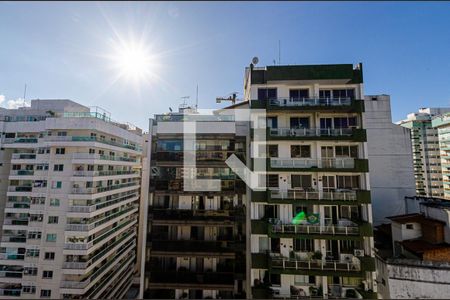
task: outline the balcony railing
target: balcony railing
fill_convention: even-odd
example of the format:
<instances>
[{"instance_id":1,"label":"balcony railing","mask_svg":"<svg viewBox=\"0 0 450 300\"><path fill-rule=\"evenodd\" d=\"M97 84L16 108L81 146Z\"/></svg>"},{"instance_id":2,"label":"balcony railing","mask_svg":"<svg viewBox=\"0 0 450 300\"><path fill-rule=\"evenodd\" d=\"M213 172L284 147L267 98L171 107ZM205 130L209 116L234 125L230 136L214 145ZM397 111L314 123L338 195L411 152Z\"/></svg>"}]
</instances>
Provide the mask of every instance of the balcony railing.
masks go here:
<instances>
[{"instance_id":1,"label":"balcony railing","mask_svg":"<svg viewBox=\"0 0 450 300\"><path fill-rule=\"evenodd\" d=\"M355 164L354 158L323 158L319 159L307 158L271 158L270 161L271 167L276 168L346 168L350 169L354 168Z\"/></svg>"},{"instance_id":2,"label":"balcony railing","mask_svg":"<svg viewBox=\"0 0 450 300\"><path fill-rule=\"evenodd\" d=\"M38 138L36 137L34 138L4 138L3 141L4 144L23 143L36 143L38 142Z\"/></svg>"},{"instance_id":3,"label":"balcony railing","mask_svg":"<svg viewBox=\"0 0 450 300\"><path fill-rule=\"evenodd\" d=\"M25 175L23 176L30 175L28 176L34 175L34 170L11 170L10 173L10 175L15 176L20 176Z\"/></svg>"},{"instance_id":4,"label":"balcony railing","mask_svg":"<svg viewBox=\"0 0 450 300\"><path fill-rule=\"evenodd\" d=\"M130 183L126 183L114 185L103 187L97 187L85 188L75 187L72 189L72 193L75 194L95 194L118 189L133 186L139 186L139 182L128 182Z\"/></svg>"},{"instance_id":5,"label":"balcony railing","mask_svg":"<svg viewBox=\"0 0 450 300\"><path fill-rule=\"evenodd\" d=\"M5 225L28 225L28 218L24 219L18 219L20 218L14 219L7 218L9 219L5 219L4 222Z\"/></svg>"},{"instance_id":6,"label":"balcony railing","mask_svg":"<svg viewBox=\"0 0 450 300\"><path fill-rule=\"evenodd\" d=\"M24 254L16 254L0 253L0 259L9 260L24 260L25 256ZM3 237L2 240L3 242Z\"/></svg>"},{"instance_id":7,"label":"balcony railing","mask_svg":"<svg viewBox=\"0 0 450 300\"><path fill-rule=\"evenodd\" d=\"M2 236L1 241L3 242L20 243L26 243L27 240L25 236L4 236L6 235Z\"/></svg>"},{"instance_id":8,"label":"balcony railing","mask_svg":"<svg viewBox=\"0 0 450 300\"><path fill-rule=\"evenodd\" d=\"M107 201L103 202L100 202L96 204L88 206L69 206L69 212L89 213L112 205L132 198L136 198L137 196L136 194L132 194L124 197L121 197Z\"/></svg>"},{"instance_id":9,"label":"balcony railing","mask_svg":"<svg viewBox=\"0 0 450 300\"><path fill-rule=\"evenodd\" d=\"M88 177L103 176L107 176L126 175L131 175L138 174L138 172L134 171L126 171L120 170L112 171L106 170L104 171L73 171L73 176L80 177Z\"/></svg>"},{"instance_id":10,"label":"balcony railing","mask_svg":"<svg viewBox=\"0 0 450 300\"><path fill-rule=\"evenodd\" d=\"M355 271L357 272L361 270L361 267L359 262L326 261L318 260L319 261L303 260L298 260L282 257L271 257L271 266L273 269L294 270L314 270L337 271Z\"/></svg>"},{"instance_id":11,"label":"balcony railing","mask_svg":"<svg viewBox=\"0 0 450 300\"><path fill-rule=\"evenodd\" d=\"M294 189L290 190L270 190L270 197L273 199L288 199L299 200L297 199L306 200L325 200L348 201L353 201L357 200L357 192L355 191L344 190L340 191L332 191L328 192L324 191L309 191L297 190Z\"/></svg>"},{"instance_id":12,"label":"balcony railing","mask_svg":"<svg viewBox=\"0 0 450 300\"><path fill-rule=\"evenodd\" d=\"M353 132L353 128L340 128L336 129L328 128L300 128L296 129L292 128L270 128L269 131L270 136L289 137L315 137L328 136L332 137L345 136L352 136Z\"/></svg>"},{"instance_id":13,"label":"balcony railing","mask_svg":"<svg viewBox=\"0 0 450 300\"><path fill-rule=\"evenodd\" d=\"M132 162L136 162L137 160L133 158L126 157L120 156L110 156L97 154L85 153L73 153L72 155L72 159L93 159L100 160L117 161Z\"/></svg>"},{"instance_id":14,"label":"balcony railing","mask_svg":"<svg viewBox=\"0 0 450 300\"><path fill-rule=\"evenodd\" d=\"M0 296L4 296L19 297L21 296L21 288L0 288Z\"/></svg>"},{"instance_id":15,"label":"balcony railing","mask_svg":"<svg viewBox=\"0 0 450 300\"><path fill-rule=\"evenodd\" d=\"M54 142L98 142L106 144L124 148L133 150L137 151L141 151L142 149L140 146L120 143L115 141L112 141L101 138L89 136L47 136L46 138L45 136L45 141Z\"/></svg>"},{"instance_id":16,"label":"balcony railing","mask_svg":"<svg viewBox=\"0 0 450 300\"><path fill-rule=\"evenodd\" d=\"M121 216L137 208L134 206L132 206L128 208L117 212L100 219L98 221L88 224L67 224L66 226L66 230L69 231L89 231L111 220Z\"/></svg>"},{"instance_id":17,"label":"balcony railing","mask_svg":"<svg viewBox=\"0 0 450 300\"><path fill-rule=\"evenodd\" d=\"M353 226L326 225L304 225L300 224L296 225L290 224L281 224L279 225L272 225L269 227L272 233L291 234L315 234L322 235L320 234L333 235L359 235L359 228L357 225Z\"/></svg>"},{"instance_id":18,"label":"balcony railing","mask_svg":"<svg viewBox=\"0 0 450 300\"><path fill-rule=\"evenodd\" d=\"M14 159L34 159L36 158L36 154L34 153L14 153L11 158Z\"/></svg>"},{"instance_id":19,"label":"balcony railing","mask_svg":"<svg viewBox=\"0 0 450 300\"><path fill-rule=\"evenodd\" d=\"M32 186L9 186L8 189L9 192L31 192L33 188Z\"/></svg>"},{"instance_id":20,"label":"balcony railing","mask_svg":"<svg viewBox=\"0 0 450 300\"><path fill-rule=\"evenodd\" d=\"M343 98L331 98L309 97L304 98L284 98L272 99L268 102L270 106L288 107L309 106L350 106L353 99L349 97Z\"/></svg>"}]
</instances>

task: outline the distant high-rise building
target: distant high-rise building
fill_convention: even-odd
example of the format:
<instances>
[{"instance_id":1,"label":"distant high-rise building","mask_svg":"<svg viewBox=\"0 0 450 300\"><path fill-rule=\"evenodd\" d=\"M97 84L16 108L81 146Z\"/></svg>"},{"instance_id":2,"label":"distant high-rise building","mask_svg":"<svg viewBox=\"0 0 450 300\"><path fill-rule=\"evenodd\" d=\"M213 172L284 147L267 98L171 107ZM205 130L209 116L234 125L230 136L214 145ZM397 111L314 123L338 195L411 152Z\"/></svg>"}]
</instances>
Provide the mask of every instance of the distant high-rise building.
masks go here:
<instances>
[{"instance_id":1,"label":"distant high-rise building","mask_svg":"<svg viewBox=\"0 0 450 300\"><path fill-rule=\"evenodd\" d=\"M432 121L433 117L437 116L450 111L450 108L422 108L416 113L408 114L407 119L398 122L398 124L411 130L411 139L413 155L413 162L417 196L436 197L444 197L440 151L438 135L438 129L432 126Z\"/></svg>"},{"instance_id":2,"label":"distant high-rise building","mask_svg":"<svg viewBox=\"0 0 450 300\"><path fill-rule=\"evenodd\" d=\"M98 108L93 110L69 100L31 100L31 107L0 110L1 141L0 162L1 201L4 208L0 248L0 298L56 298L63 299L110 298L122 298L131 284L135 266L138 207L140 194L142 137L140 129L112 121L109 114Z\"/></svg>"},{"instance_id":3,"label":"distant high-rise building","mask_svg":"<svg viewBox=\"0 0 450 300\"><path fill-rule=\"evenodd\" d=\"M437 130L439 142L440 158L440 167L442 171L442 176L441 181L443 188L444 198L450 199L450 112L448 112L434 117L431 122L434 130L438 129Z\"/></svg>"}]
</instances>

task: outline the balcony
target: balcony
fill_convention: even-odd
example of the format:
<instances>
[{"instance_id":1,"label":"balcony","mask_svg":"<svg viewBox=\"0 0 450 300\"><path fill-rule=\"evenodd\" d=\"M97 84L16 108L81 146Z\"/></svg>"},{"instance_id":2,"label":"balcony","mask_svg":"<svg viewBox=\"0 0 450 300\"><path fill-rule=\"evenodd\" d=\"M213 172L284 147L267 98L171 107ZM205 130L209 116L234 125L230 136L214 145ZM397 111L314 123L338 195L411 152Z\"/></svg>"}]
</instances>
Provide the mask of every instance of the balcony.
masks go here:
<instances>
[{"instance_id":1,"label":"balcony","mask_svg":"<svg viewBox=\"0 0 450 300\"><path fill-rule=\"evenodd\" d=\"M114 141L108 140L101 138L90 136L46 136L45 139L46 142L97 142L119 147L136 151L140 152L143 150L140 146L121 143Z\"/></svg>"},{"instance_id":2,"label":"balcony","mask_svg":"<svg viewBox=\"0 0 450 300\"><path fill-rule=\"evenodd\" d=\"M139 172L130 170L131 171L126 171L120 170L110 171L107 170L103 171L73 171L73 176L76 177L91 177L106 176L110 176L129 175L135 175L139 174Z\"/></svg>"},{"instance_id":3,"label":"balcony","mask_svg":"<svg viewBox=\"0 0 450 300\"><path fill-rule=\"evenodd\" d=\"M340 172L344 171L361 172L368 172L368 159L359 159L349 158L323 158L319 159L307 158L270 158L269 163L269 170L277 171L285 169L298 170L306 170L329 171L333 171L335 170Z\"/></svg>"},{"instance_id":4,"label":"balcony","mask_svg":"<svg viewBox=\"0 0 450 300\"><path fill-rule=\"evenodd\" d=\"M97 210L114 205L115 204L120 203L129 199L136 198L136 201L138 196L137 194L133 194L122 197L121 197L113 199L108 201L100 202L96 204L88 206L68 206L69 212L82 213L91 213Z\"/></svg>"},{"instance_id":5,"label":"balcony","mask_svg":"<svg viewBox=\"0 0 450 300\"><path fill-rule=\"evenodd\" d=\"M21 295L21 287L17 287L19 288L0 288L0 296L16 297L20 297Z\"/></svg>"},{"instance_id":6,"label":"balcony","mask_svg":"<svg viewBox=\"0 0 450 300\"><path fill-rule=\"evenodd\" d=\"M269 237L297 237L305 235L309 235L316 236L316 238L324 238L323 235L333 236L337 236L340 240L342 236L354 236L358 237L360 233L358 225L356 224L348 226L332 225L318 225L300 224L296 225L290 224L279 224L275 225L269 225Z\"/></svg>"},{"instance_id":7,"label":"balcony","mask_svg":"<svg viewBox=\"0 0 450 300\"><path fill-rule=\"evenodd\" d=\"M179 193L198 193L198 191L184 191L184 179L166 180L158 179L151 182L152 183L154 182L156 191L172 192ZM211 193L224 193L228 192L232 194L237 193L245 193L246 187L245 183L241 180L221 180L221 191L208 191ZM205 186L206 190L209 187Z\"/></svg>"},{"instance_id":8,"label":"balcony","mask_svg":"<svg viewBox=\"0 0 450 300\"><path fill-rule=\"evenodd\" d=\"M29 222L28 218L24 218L20 219L19 218L15 219L6 218L8 219L4 219L4 225L14 225L23 226L27 226Z\"/></svg>"},{"instance_id":9,"label":"balcony","mask_svg":"<svg viewBox=\"0 0 450 300\"><path fill-rule=\"evenodd\" d=\"M345 276L345 274L352 273L361 274L361 264L359 260L348 262L340 261L318 260L315 261L311 260L298 260L289 258L281 257L271 257L269 261L270 267L273 273L277 273L290 274L319 275L334 274L331 276Z\"/></svg>"},{"instance_id":10,"label":"balcony","mask_svg":"<svg viewBox=\"0 0 450 300\"><path fill-rule=\"evenodd\" d=\"M38 138L36 137L32 138L4 138L3 141L4 144L19 144L38 143Z\"/></svg>"},{"instance_id":11,"label":"balcony","mask_svg":"<svg viewBox=\"0 0 450 300\"><path fill-rule=\"evenodd\" d=\"M11 157L12 160L23 160L36 159L36 154L34 153L13 153Z\"/></svg>"},{"instance_id":12,"label":"balcony","mask_svg":"<svg viewBox=\"0 0 450 300\"><path fill-rule=\"evenodd\" d=\"M132 162L137 162L137 159L128 157L118 156L109 156L97 154L85 153L73 153L72 155L72 159L75 160L83 160L87 159L98 160L113 161Z\"/></svg>"},{"instance_id":13,"label":"balcony","mask_svg":"<svg viewBox=\"0 0 450 300\"><path fill-rule=\"evenodd\" d=\"M7 236L9 235L4 235L1 237L1 241L3 242L16 243L26 243L27 239L26 236L19 235Z\"/></svg>"},{"instance_id":14,"label":"balcony","mask_svg":"<svg viewBox=\"0 0 450 300\"><path fill-rule=\"evenodd\" d=\"M0 253L0 259L3 260L24 260L25 256L24 254L19 254L15 253L11 254L5 253ZM3 238L2 236L2 240L3 242Z\"/></svg>"},{"instance_id":15,"label":"balcony","mask_svg":"<svg viewBox=\"0 0 450 300\"><path fill-rule=\"evenodd\" d=\"M267 128L266 136L268 140L345 140L361 142L366 142L366 133L365 129L355 128L341 128L337 129L327 128L297 128L299 129L291 128ZM259 129L253 129L256 130L261 130Z\"/></svg>"},{"instance_id":16,"label":"balcony","mask_svg":"<svg viewBox=\"0 0 450 300\"><path fill-rule=\"evenodd\" d=\"M74 187L72 190L72 194L95 194L118 189L132 186L139 187L139 182L135 181L137 182L131 182L119 184L103 187L94 187L86 188Z\"/></svg>"},{"instance_id":17,"label":"balcony","mask_svg":"<svg viewBox=\"0 0 450 300\"><path fill-rule=\"evenodd\" d=\"M364 190L359 190L339 189L328 191L296 189L282 190L269 190L267 195L260 195L252 196L252 201L274 203L286 203L284 204L303 202L303 203L322 204L337 204L335 205L346 204L351 205L359 203L370 203L371 199L370 191Z\"/></svg>"},{"instance_id":18,"label":"balcony","mask_svg":"<svg viewBox=\"0 0 450 300\"><path fill-rule=\"evenodd\" d=\"M205 272L150 272L149 279L149 288L173 288L177 289L181 288L198 289L225 290L234 290L234 273Z\"/></svg>"},{"instance_id":19,"label":"balcony","mask_svg":"<svg viewBox=\"0 0 450 300\"><path fill-rule=\"evenodd\" d=\"M130 207L122 210L115 213L111 214L110 215L98 218L98 221L88 224L67 224L66 227L66 231L90 231L103 224L109 221L119 217L138 208L135 205Z\"/></svg>"},{"instance_id":20,"label":"balcony","mask_svg":"<svg viewBox=\"0 0 450 300\"><path fill-rule=\"evenodd\" d=\"M10 176L30 176L34 175L34 170L11 170L10 172Z\"/></svg>"},{"instance_id":21,"label":"balcony","mask_svg":"<svg viewBox=\"0 0 450 300\"><path fill-rule=\"evenodd\" d=\"M217 222L221 223L226 222L230 223L236 220L240 217L242 217L241 220L244 220L244 213L243 208L239 208L226 210L202 210L180 209L157 209L153 208L149 213L153 216L153 220L158 221L158 225L161 221L164 223L169 223L173 221L178 221L184 223L207 222Z\"/></svg>"},{"instance_id":22,"label":"balcony","mask_svg":"<svg viewBox=\"0 0 450 300\"><path fill-rule=\"evenodd\" d=\"M363 100L356 100L350 97L340 98L329 97L329 98L314 97L296 98L284 97L286 98L279 98L267 100L251 100L251 108L264 108L267 110L293 110L300 109L298 110L328 111L351 112L364 112L364 104Z\"/></svg>"},{"instance_id":23,"label":"balcony","mask_svg":"<svg viewBox=\"0 0 450 300\"><path fill-rule=\"evenodd\" d=\"M33 188L34 187L30 186L26 185L28 186L9 186L8 189L9 192L31 192Z\"/></svg>"},{"instance_id":24,"label":"balcony","mask_svg":"<svg viewBox=\"0 0 450 300\"><path fill-rule=\"evenodd\" d=\"M177 256L181 255L186 256L195 256L202 257L206 256L223 257L234 258L236 250L233 242L206 241L204 240L154 240L147 243L151 243L151 255L156 257L171 256Z\"/></svg>"}]
</instances>

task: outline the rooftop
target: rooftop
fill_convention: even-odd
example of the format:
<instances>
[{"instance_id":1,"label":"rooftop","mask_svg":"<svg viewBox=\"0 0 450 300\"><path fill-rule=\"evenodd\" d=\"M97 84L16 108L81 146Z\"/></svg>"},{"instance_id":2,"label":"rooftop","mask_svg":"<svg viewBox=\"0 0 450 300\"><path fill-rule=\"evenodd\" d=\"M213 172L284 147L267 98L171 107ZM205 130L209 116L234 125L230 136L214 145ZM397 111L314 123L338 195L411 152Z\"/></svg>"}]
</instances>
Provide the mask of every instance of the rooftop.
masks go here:
<instances>
[{"instance_id":1,"label":"rooftop","mask_svg":"<svg viewBox=\"0 0 450 300\"><path fill-rule=\"evenodd\" d=\"M363 82L363 76L362 63L360 63L355 67L351 64L334 64L312 65L300 65L268 66L264 68L254 68L251 75L251 84L263 84L272 81L299 80L342 80L346 83L353 83L358 84Z\"/></svg>"},{"instance_id":2,"label":"rooftop","mask_svg":"<svg viewBox=\"0 0 450 300\"><path fill-rule=\"evenodd\" d=\"M416 254L417 254L421 255L427 251L450 248L450 245L446 243L438 244L433 244L421 239L415 239L413 240L405 240L400 242L403 247L407 250Z\"/></svg>"},{"instance_id":3,"label":"rooftop","mask_svg":"<svg viewBox=\"0 0 450 300\"><path fill-rule=\"evenodd\" d=\"M408 223L416 223L425 224L433 226L441 226L446 224L445 222L429 218L427 218L423 215L418 213L412 213L414 214L409 214L393 216L387 218L397 223L405 224Z\"/></svg>"}]
</instances>

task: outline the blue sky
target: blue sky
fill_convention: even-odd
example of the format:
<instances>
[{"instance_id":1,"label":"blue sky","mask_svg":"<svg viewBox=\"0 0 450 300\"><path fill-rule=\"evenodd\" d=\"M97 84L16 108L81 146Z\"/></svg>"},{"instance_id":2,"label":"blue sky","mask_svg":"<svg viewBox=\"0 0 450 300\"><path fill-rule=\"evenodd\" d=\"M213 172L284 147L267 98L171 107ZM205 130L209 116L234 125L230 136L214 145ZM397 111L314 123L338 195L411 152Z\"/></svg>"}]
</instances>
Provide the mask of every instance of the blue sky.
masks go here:
<instances>
[{"instance_id":1,"label":"blue sky","mask_svg":"<svg viewBox=\"0 0 450 300\"><path fill-rule=\"evenodd\" d=\"M168 107L177 108L182 96L191 96L191 104L195 101L196 85L199 85L199 108L216 108L215 98L236 91L242 92L244 69L254 55L260 58L260 65L271 65L278 56L278 40L281 40L281 64L364 63L365 94L391 94L394 121L423 106L450 106L450 3L401 2L397 3L331 2L314 3L304 2L154 2L114 2L110 3L66 2L55 3L45 2L0 2L0 101L4 99L2 106L7 106L10 100L22 100L24 84L28 84L27 99L61 98L74 100L89 106L98 105L111 112L113 119L125 121L147 128L147 119L155 113L167 112ZM138 82L118 77L118 71L106 56L115 53L112 44L119 39L128 41L143 36L158 63L154 78Z\"/></svg>"}]
</instances>

